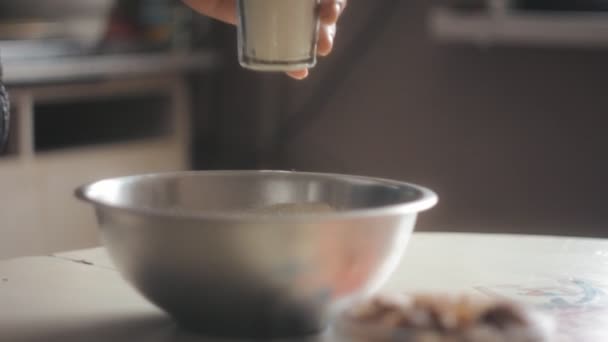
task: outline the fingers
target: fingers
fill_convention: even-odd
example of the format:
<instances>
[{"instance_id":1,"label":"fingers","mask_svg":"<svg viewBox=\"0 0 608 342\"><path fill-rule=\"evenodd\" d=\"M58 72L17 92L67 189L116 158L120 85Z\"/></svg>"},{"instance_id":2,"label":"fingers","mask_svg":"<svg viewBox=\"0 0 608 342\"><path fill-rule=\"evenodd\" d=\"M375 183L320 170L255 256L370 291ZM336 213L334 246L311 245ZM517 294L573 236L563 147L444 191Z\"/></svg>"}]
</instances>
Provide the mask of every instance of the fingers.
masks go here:
<instances>
[{"instance_id":1,"label":"fingers","mask_svg":"<svg viewBox=\"0 0 608 342\"><path fill-rule=\"evenodd\" d=\"M319 37L317 45L317 53L321 56L326 56L330 53L333 48L333 42L335 37L336 31L336 24L331 25L324 25L320 27L319 33Z\"/></svg>"},{"instance_id":2,"label":"fingers","mask_svg":"<svg viewBox=\"0 0 608 342\"><path fill-rule=\"evenodd\" d=\"M322 25L335 25L343 11L347 4L347 0L322 0L319 14Z\"/></svg>"},{"instance_id":3,"label":"fingers","mask_svg":"<svg viewBox=\"0 0 608 342\"><path fill-rule=\"evenodd\" d=\"M326 56L330 54L333 48L333 44L336 33L337 26L336 24L340 16L343 12L347 4L347 0L321 0L320 11L319 15L321 23L317 45L317 54L321 56ZM308 75L308 70L300 70L298 71L286 73L291 77L300 80L306 78Z\"/></svg>"},{"instance_id":4,"label":"fingers","mask_svg":"<svg viewBox=\"0 0 608 342\"><path fill-rule=\"evenodd\" d=\"M214 18L227 23L234 24L236 23L236 0L184 0L182 1L195 10L203 14Z\"/></svg>"},{"instance_id":5,"label":"fingers","mask_svg":"<svg viewBox=\"0 0 608 342\"><path fill-rule=\"evenodd\" d=\"M293 78L299 80L301 80L307 77L309 73L310 72L306 69L304 69L300 70L287 72L287 76L288 75Z\"/></svg>"},{"instance_id":6,"label":"fingers","mask_svg":"<svg viewBox=\"0 0 608 342\"><path fill-rule=\"evenodd\" d=\"M236 22L236 0L183 0L184 3L201 13L206 15L228 23L235 24ZM336 23L347 4L347 0L321 0L320 15L321 23L324 25L332 25Z\"/></svg>"}]
</instances>

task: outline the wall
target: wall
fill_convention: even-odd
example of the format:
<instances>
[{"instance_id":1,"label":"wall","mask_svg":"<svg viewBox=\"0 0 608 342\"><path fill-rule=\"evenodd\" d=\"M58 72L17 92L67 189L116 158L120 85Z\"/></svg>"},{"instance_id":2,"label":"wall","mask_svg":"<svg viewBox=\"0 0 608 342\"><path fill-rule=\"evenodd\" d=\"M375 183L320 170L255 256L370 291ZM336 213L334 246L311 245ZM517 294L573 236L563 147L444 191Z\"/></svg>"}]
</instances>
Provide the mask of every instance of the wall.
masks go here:
<instances>
[{"instance_id":1,"label":"wall","mask_svg":"<svg viewBox=\"0 0 608 342\"><path fill-rule=\"evenodd\" d=\"M336 89L324 89L333 93L331 100L322 110L319 120L307 127L286 146L287 163L282 167L306 170L345 172L401 179L424 184L436 190L441 198L441 205L421 218L419 230L471 230L608 236L608 136L605 132L608 121L608 61L608 52L547 49L490 48L442 46L428 36L426 16L429 5L425 0L408 0L401 3L397 13L387 21L388 28L369 50L344 52L344 48L367 17L376 1L352 1L339 29L335 54L321 62L308 82L276 81L288 89L281 93L289 98L281 114L294 111L322 81L323 77L353 54L364 54L363 58L349 74L347 82Z\"/></svg>"}]
</instances>

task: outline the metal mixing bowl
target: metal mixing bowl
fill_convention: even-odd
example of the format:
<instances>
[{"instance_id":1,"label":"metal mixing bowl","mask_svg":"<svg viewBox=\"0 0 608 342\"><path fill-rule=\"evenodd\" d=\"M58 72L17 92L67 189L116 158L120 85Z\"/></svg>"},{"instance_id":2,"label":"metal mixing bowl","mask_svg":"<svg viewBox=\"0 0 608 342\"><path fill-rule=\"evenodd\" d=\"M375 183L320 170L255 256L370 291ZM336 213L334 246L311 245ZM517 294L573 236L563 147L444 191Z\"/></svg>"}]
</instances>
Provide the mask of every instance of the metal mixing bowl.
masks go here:
<instances>
[{"instance_id":1,"label":"metal mixing bowl","mask_svg":"<svg viewBox=\"0 0 608 342\"><path fill-rule=\"evenodd\" d=\"M304 335L318 332L326 326L332 308L378 289L397 265L413 229L417 213L433 206L438 199L434 193L422 187L390 180L341 175L274 171L222 171L218 172L183 172L134 176L102 180L77 189L77 197L94 204L103 240L118 269L144 296L167 312L186 328L217 336L266 338ZM323 203L335 208L335 212L294 211L271 213L255 209L283 203Z\"/></svg>"}]
</instances>

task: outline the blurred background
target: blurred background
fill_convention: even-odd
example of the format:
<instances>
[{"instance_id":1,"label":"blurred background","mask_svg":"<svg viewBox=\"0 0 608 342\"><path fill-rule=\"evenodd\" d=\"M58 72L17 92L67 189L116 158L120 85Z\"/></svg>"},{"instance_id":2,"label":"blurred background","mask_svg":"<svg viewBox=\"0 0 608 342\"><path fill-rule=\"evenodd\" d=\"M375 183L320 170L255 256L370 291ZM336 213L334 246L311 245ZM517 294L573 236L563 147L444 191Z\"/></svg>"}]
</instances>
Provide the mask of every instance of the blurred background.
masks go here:
<instances>
[{"instance_id":1,"label":"blurred background","mask_svg":"<svg viewBox=\"0 0 608 342\"><path fill-rule=\"evenodd\" d=\"M72 198L75 186L104 177L179 169L288 169L356 174L398 179L427 185L440 195L440 205L421 216L418 231L463 231L568 235L608 237L608 105L608 0L415 0L351 1L340 24L334 52L318 64L307 81L298 82L278 74L264 74L243 70L237 63L235 29L194 13L177 0L0 0L0 51L5 82L12 98L12 128L8 147L0 155L0 258L88 247L98 244L93 215L89 208Z\"/></svg>"}]
</instances>

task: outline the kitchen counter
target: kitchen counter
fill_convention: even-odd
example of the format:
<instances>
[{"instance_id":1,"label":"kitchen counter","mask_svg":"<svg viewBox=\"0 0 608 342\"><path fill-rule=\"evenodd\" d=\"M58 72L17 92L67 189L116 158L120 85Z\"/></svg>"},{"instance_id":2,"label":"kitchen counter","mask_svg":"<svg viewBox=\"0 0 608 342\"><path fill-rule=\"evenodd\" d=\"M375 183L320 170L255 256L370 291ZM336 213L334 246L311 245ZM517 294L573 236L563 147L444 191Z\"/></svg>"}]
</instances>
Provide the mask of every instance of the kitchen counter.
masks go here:
<instances>
[{"instance_id":1,"label":"kitchen counter","mask_svg":"<svg viewBox=\"0 0 608 342\"><path fill-rule=\"evenodd\" d=\"M412 238L405 256L385 289L391 291L443 291L473 293L496 297L505 297L539 306L555 317L558 322L558 341L599 342L608 340L608 240L514 235L415 233ZM61 342L84 341L135 341L158 342L211 341L188 333L177 328L168 317L141 297L122 280L102 247L47 256L30 257L0 261L0 341L54 341ZM314 340L332 340L328 335Z\"/></svg>"},{"instance_id":2,"label":"kitchen counter","mask_svg":"<svg viewBox=\"0 0 608 342\"><path fill-rule=\"evenodd\" d=\"M39 59L7 60L4 64L4 82L9 85L15 84L46 83L94 79L105 79L114 77L137 76L152 74L207 70L212 69L220 65L221 60L218 52L210 49L194 51L190 53L176 53L172 52L160 53L114 54L51 58Z\"/></svg>"}]
</instances>

